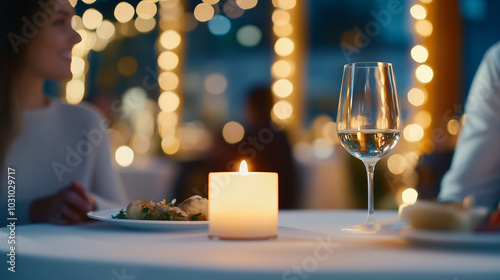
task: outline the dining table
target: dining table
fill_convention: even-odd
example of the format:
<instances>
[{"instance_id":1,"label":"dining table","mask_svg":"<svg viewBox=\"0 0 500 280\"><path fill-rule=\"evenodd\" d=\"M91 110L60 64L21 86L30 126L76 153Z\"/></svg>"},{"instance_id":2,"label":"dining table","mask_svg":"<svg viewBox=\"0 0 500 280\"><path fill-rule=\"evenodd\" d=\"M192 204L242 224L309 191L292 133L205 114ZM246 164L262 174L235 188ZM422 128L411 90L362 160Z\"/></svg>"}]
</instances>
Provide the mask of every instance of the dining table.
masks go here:
<instances>
[{"instance_id":1,"label":"dining table","mask_svg":"<svg viewBox=\"0 0 500 280\"><path fill-rule=\"evenodd\" d=\"M453 237L455 233L442 233L450 236L438 240L411 238L400 231L406 227L398 219L398 212L386 210L375 211L376 220L391 227L374 234L362 234L347 232L341 228L364 222L366 210L345 210L279 210L278 237L258 240L224 240L209 237L207 227L150 229L125 227L104 221L92 221L77 225L63 226L43 223L18 225L14 228L14 238L9 239L12 235L12 228L4 227L0 229L0 250L1 254L0 279L72 279L140 280L145 279L238 279L284 279L295 280L318 279L395 279L399 280L424 279L448 280L483 279L500 280L500 242L481 242L481 236L474 242L461 242ZM15 239L14 258L15 271L9 270L12 251L8 240ZM500 237L500 233L491 233L484 238L494 241Z\"/></svg>"}]
</instances>

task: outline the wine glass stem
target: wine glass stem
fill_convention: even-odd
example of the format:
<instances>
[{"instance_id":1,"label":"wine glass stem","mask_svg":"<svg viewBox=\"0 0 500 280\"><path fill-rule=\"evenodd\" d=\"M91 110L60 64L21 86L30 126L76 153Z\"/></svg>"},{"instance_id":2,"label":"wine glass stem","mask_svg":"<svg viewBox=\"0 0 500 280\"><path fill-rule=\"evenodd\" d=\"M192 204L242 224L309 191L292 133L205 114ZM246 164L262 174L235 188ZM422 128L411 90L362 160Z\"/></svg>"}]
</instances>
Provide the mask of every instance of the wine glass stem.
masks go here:
<instances>
[{"instance_id":1,"label":"wine glass stem","mask_svg":"<svg viewBox=\"0 0 500 280\"><path fill-rule=\"evenodd\" d=\"M374 215L374 184L373 180L374 176L374 171L376 163L377 162L364 162L367 174L368 190L368 215L366 221L367 223L371 222L375 222Z\"/></svg>"}]
</instances>

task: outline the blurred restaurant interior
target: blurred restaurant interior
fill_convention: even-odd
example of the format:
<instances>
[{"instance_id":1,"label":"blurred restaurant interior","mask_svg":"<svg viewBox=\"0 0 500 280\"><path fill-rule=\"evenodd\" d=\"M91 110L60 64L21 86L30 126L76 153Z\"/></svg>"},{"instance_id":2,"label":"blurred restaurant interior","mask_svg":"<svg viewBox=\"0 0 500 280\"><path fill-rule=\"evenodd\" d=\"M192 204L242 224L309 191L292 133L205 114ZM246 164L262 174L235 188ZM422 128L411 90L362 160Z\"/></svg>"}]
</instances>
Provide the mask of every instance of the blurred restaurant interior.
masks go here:
<instances>
[{"instance_id":1,"label":"blurred restaurant interior","mask_svg":"<svg viewBox=\"0 0 500 280\"><path fill-rule=\"evenodd\" d=\"M206 190L204 184L209 171L226 171L235 165L207 165L207 157L228 147L239 152L232 158L236 163L246 158L252 171L252 158L258 150L273 155L272 162L286 161L286 157L269 151L275 147L269 143L278 139L279 130L261 130L253 136L247 136L248 122L246 105L250 91L259 87L271 87L273 95L271 118L276 127L282 128L289 140L293 174L280 174L280 179L294 175L298 188L298 202L289 208L366 208L366 178L362 162L348 154L338 143L335 124L343 67L347 63L362 61L382 61L393 63L403 117L403 134L396 148L377 164L375 178L375 207L379 209L397 209L400 204L414 202L417 197L431 199L437 195L441 178L449 167L456 139L465 118L463 107L474 74L487 48L500 39L499 1L487 0L309 0L126 0L71 0L77 14L71 23L83 39L73 50L72 70L73 79L64 84L50 82L45 86L51 95L63 97L71 104L86 102L94 104L109 121L109 133L112 143L112 154L129 199L161 200L190 193L203 194Z\"/></svg>"}]
</instances>

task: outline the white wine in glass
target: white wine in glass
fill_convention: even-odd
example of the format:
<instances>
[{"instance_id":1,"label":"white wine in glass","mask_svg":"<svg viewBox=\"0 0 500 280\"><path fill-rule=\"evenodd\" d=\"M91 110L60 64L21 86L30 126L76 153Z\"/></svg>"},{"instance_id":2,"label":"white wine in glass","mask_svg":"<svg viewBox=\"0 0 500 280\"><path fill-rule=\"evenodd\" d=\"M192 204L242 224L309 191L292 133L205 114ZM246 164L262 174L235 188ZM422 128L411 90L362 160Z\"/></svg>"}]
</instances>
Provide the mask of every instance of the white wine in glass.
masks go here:
<instances>
[{"instance_id":1,"label":"white wine in glass","mask_svg":"<svg viewBox=\"0 0 500 280\"><path fill-rule=\"evenodd\" d=\"M392 64L381 62L361 62L345 64L337 115L337 124L338 136L343 147L351 154L362 161L366 168L368 184L368 214L365 224L344 228L346 230L369 233L376 232L378 227L373 216L374 203L373 190L374 192L373 179L374 169L377 162L394 148L400 138L402 123L394 74Z\"/></svg>"}]
</instances>

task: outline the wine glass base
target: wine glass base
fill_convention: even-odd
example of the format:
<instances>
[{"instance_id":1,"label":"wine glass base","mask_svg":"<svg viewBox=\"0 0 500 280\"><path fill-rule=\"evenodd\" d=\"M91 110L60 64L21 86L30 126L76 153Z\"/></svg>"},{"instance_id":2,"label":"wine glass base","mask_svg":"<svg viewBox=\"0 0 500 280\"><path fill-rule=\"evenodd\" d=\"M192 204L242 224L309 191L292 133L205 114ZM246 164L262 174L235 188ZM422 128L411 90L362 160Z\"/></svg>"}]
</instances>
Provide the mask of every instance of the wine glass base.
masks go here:
<instances>
[{"instance_id":1,"label":"wine glass base","mask_svg":"<svg viewBox=\"0 0 500 280\"><path fill-rule=\"evenodd\" d=\"M381 225L379 224L374 221L370 222L366 222L362 224L351 226L346 227L342 228L342 231L365 234L374 234L381 231Z\"/></svg>"}]
</instances>

